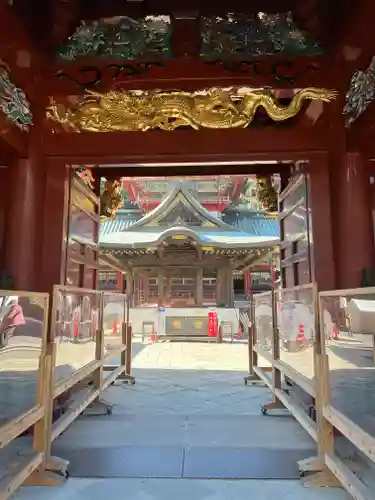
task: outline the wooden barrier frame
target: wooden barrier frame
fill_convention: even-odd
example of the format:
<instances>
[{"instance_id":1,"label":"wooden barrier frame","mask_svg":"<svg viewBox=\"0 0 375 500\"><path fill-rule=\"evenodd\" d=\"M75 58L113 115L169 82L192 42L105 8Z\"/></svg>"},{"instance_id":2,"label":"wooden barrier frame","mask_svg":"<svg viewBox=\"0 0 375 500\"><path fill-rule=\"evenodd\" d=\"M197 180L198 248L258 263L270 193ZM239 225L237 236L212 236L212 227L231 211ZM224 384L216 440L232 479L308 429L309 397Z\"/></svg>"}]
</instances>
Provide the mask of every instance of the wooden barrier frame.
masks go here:
<instances>
[{"instance_id":1,"label":"wooden barrier frame","mask_svg":"<svg viewBox=\"0 0 375 500\"><path fill-rule=\"evenodd\" d=\"M131 383L135 382L131 374L131 352L132 332L129 323L129 300L125 294L112 294L121 297L124 301L124 313L121 330L122 342L118 350L109 352L108 357L120 353L121 359L120 366L113 368L111 374L104 379L103 375L105 363L103 317L104 296L110 292L56 285L53 291L53 298L51 311L49 303L49 294L15 291L0 291L1 295L37 298L45 302L43 325L42 345L39 364L37 390L37 400L35 406L13 420L0 427L0 448L9 444L31 426L34 426L33 452L26 454L16 463L12 463L8 473L0 482L0 500L6 500L22 485L61 485L67 473L68 462L60 458L51 456L51 444L81 413L89 407L106 414L111 413L111 405L100 400L101 395L106 388L122 375ZM61 294L94 295L98 297L98 323L95 335L95 359L54 385L54 371L56 367L56 354L57 348L55 334L57 310ZM53 405L56 398L74 387L82 389L69 400L69 409L53 424ZM82 386L82 382L92 381L92 386Z\"/></svg>"},{"instance_id":2,"label":"wooden barrier frame","mask_svg":"<svg viewBox=\"0 0 375 500\"><path fill-rule=\"evenodd\" d=\"M35 405L25 412L9 422L0 427L0 448L4 448L17 438L30 427L34 426L33 451L25 454L15 463L9 464L9 473L0 480L0 500L7 500L26 480L30 484L38 484L38 469L44 470L46 463L45 448L48 441L48 436L46 433L50 416L46 402L49 395L44 384L45 378L48 373L50 368L48 354L47 334L48 330L49 294L28 292L24 291L16 291L0 290L0 296L2 297L15 295L32 299L37 299L39 304L43 304L43 316L41 344L41 350L39 360L39 367L37 377L37 388Z\"/></svg>"},{"instance_id":3,"label":"wooden barrier frame","mask_svg":"<svg viewBox=\"0 0 375 500\"><path fill-rule=\"evenodd\" d=\"M272 348L270 356L263 352L259 352L257 347L259 338L259 332L257 331L256 312L256 304L257 300L260 301L265 298L270 300L271 304L272 323L274 314L273 315L274 300L273 291L267 291L257 294L252 297L253 325L253 340L252 347L257 363L253 365L253 370L255 374L262 382L268 386L273 383L272 378L273 367L274 347L274 333L273 329L274 325L272 324ZM262 357L270 366L259 366L259 362Z\"/></svg>"},{"instance_id":4,"label":"wooden barrier frame","mask_svg":"<svg viewBox=\"0 0 375 500\"><path fill-rule=\"evenodd\" d=\"M123 315L121 319L121 345L116 349L109 351L105 354L102 355L103 362L102 371L105 372L111 372L109 376L104 377L104 373L101 382L101 390L102 392L108 388L116 379L122 376L126 369L126 365L125 360L126 356L127 344L126 330L127 326L128 303L126 295L107 291L103 293L103 305L102 309L103 313L103 320L102 324L104 325L104 310L105 306L104 303L106 297L120 297L123 301ZM116 355L120 356L120 366L113 366L105 365L106 359ZM103 339L105 339L104 330L102 331Z\"/></svg>"},{"instance_id":5,"label":"wooden barrier frame","mask_svg":"<svg viewBox=\"0 0 375 500\"><path fill-rule=\"evenodd\" d=\"M248 375L244 379L245 385L264 385L268 386L269 382L269 377L266 382L264 379L267 375L258 365L259 360L257 351L256 346L257 342L255 320L255 304L252 296L249 302L249 310L250 324L248 328L248 360L249 364L248 371Z\"/></svg>"},{"instance_id":6,"label":"wooden barrier frame","mask_svg":"<svg viewBox=\"0 0 375 500\"><path fill-rule=\"evenodd\" d=\"M249 304L252 315L251 327L249 329L249 376L245 378L245 382L261 379L270 389L274 396L274 401L263 406L263 414L272 409L287 409L317 443L317 456L299 462L299 467L302 474L315 473L306 477L306 485L319 487L324 486L342 486L357 500L369 500L375 497L366 484L357 477L350 469L335 453L333 432L335 427L362 452L375 463L375 438L369 434L334 408L331 403L331 388L328 357L325 351L325 339L324 324L320 319L322 315L321 297L336 297L348 295L364 295L375 294L375 287L371 288L322 292L318 295L316 284L311 284L301 287L283 289L284 293L288 291L296 291L310 287L314 289L315 325L314 364L315 381L313 388L309 379L279 359L280 349L280 337L277 325L277 299L279 292L273 292L274 302L273 312L274 316L273 326L274 336L274 344L272 366L272 376L258 365L259 353L256 348L256 331L254 319L254 304ZM316 423L298 406L281 386L281 375L285 375L309 394L315 397Z\"/></svg>"},{"instance_id":7,"label":"wooden barrier frame","mask_svg":"<svg viewBox=\"0 0 375 500\"><path fill-rule=\"evenodd\" d=\"M244 380L256 377L264 382L271 391L274 397L273 401L262 405L262 412L265 416L270 410L288 410L317 444L317 456L299 462L299 466L302 476L307 473L318 472L318 477L309 476L310 482L320 486L336 485L330 474L326 474L324 457L331 449L324 437L324 423L322 417L322 411L317 410L317 425L286 391L282 387L282 377L286 376L321 403L322 393L318 387L322 386L321 360L320 354L320 336L317 287L315 283L265 293L272 293L273 313L273 357L271 370L259 367L259 357L261 353L257 352L256 343L256 328L253 320L251 331L249 335L249 363L251 375ZM315 340L313 349L314 355L315 384L311 384L309 379L287 364L280 360L280 336L278 326L278 298L281 293L296 292L310 288L312 292L312 300L315 313ZM250 355L250 345L255 354ZM254 304L250 307L254 312Z\"/></svg>"},{"instance_id":8,"label":"wooden barrier frame","mask_svg":"<svg viewBox=\"0 0 375 500\"><path fill-rule=\"evenodd\" d=\"M324 322L320 321L320 328L321 346L322 354L321 361L322 379L325 383L321 385L324 391L321 403L322 407L322 425L325 430L326 438L328 445L324 455L324 460L326 467L330 470L349 493L353 496L355 500L369 500L375 497L373 493L365 483L358 478L350 469L335 453L333 437L333 429L336 428L348 440L375 464L375 438L339 411L332 406L331 397L331 391L332 389L329 366L329 359L326 353L325 331ZM323 318L323 310L322 299L332 297L358 296L375 295L375 287L368 287L370 288L349 289L319 292L319 307L320 317Z\"/></svg>"}]
</instances>

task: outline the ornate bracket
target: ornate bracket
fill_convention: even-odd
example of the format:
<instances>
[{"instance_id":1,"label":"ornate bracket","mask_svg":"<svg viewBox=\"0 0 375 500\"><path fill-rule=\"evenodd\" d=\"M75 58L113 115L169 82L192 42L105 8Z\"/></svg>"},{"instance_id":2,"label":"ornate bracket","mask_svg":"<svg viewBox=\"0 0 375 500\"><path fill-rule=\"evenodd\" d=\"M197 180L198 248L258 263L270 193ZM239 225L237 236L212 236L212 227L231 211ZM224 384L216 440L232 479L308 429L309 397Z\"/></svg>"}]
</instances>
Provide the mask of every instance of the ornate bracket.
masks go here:
<instances>
[{"instance_id":1,"label":"ornate bracket","mask_svg":"<svg viewBox=\"0 0 375 500\"><path fill-rule=\"evenodd\" d=\"M346 103L343 110L343 113L346 117L346 126L350 126L356 119L364 113L369 106L375 99L375 56L365 71L359 70L354 73L351 79L349 89L346 95Z\"/></svg>"},{"instance_id":2,"label":"ornate bracket","mask_svg":"<svg viewBox=\"0 0 375 500\"><path fill-rule=\"evenodd\" d=\"M23 90L17 87L11 80L9 69L0 58L0 109L7 117L7 118L22 130L28 130L33 123L33 118L30 104Z\"/></svg>"}]
</instances>

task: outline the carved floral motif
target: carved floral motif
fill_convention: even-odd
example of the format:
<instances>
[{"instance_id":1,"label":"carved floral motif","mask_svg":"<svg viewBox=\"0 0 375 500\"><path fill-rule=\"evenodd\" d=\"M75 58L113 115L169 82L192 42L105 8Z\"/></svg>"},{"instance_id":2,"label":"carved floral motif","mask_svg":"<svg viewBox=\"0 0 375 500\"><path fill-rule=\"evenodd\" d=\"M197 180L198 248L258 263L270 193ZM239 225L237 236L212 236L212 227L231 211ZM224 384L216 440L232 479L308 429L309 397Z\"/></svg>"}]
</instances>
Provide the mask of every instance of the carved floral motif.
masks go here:
<instances>
[{"instance_id":1,"label":"carved floral motif","mask_svg":"<svg viewBox=\"0 0 375 500\"><path fill-rule=\"evenodd\" d=\"M346 117L346 125L349 126L362 114L375 99L375 56L366 70L359 70L354 73L351 79L349 89L346 95L346 103L343 110L343 113Z\"/></svg>"},{"instance_id":2,"label":"carved floral motif","mask_svg":"<svg viewBox=\"0 0 375 500\"><path fill-rule=\"evenodd\" d=\"M13 123L23 130L28 130L33 123L33 119L30 104L23 90L15 86L11 79L8 69L0 59L0 109L7 117Z\"/></svg>"},{"instance_id":3,"label":"carved floral motif","mask_svg":"<svg viewBox=\"0 0 375 500\"><path fill-rule=\"evenodd\" d=\"M204 17L201 21L201 36L202 40L201 55L208 58L241 56L246 57L280 54L285 55L318 55L322 53L321 47L315 42L309 39L307 34L298 29L294 21L291 13L281 14L271 14L259 13L254 16L235 14L228 14L224 17Z\"/></svg>"},{"instance_id":4,"label":"carved floral motif","mask_svg":"<svg viewBox=\"0 0 375 500\"><path fill-rule=\"evenodd\" d=\"M149 56L170 56L170 16L147 16L137 21L128 17L116 17L87 23L83 21L66 43L58 51L57 56L62 59L73 60L83 57L90 57L111 58L127 60L131 60Z\"/></svg>"}]
</instances>

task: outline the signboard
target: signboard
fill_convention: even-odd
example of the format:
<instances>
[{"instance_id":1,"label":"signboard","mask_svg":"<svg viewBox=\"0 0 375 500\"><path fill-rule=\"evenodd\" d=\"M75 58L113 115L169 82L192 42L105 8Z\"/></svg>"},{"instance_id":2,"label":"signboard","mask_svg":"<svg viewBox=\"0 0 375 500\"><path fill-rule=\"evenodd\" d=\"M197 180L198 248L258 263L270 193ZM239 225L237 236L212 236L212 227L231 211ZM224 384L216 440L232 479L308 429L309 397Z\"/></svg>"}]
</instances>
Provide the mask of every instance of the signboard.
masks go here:
<instances>
[{"instance_id":1,"label":"signboard","mask_svg":"<svg viewBox=\"0 0 375 500\"><path fill-rule=\"evenodd\" d=\"M185 335L205 335L207 331L208 326L208 322L207 317L191 316L165 316L165 327L167 335Z\"/></svg>"},{"instance_id":2,"label":"signboard","mask_svg":"<svg viewBox=\"0 0 375 500\"><path fill-rule=\"evenodd\" d=\"M211 311L209 312L208 313L208 336L211 337L217 337L218 329L218 319L217 312L215 311Z\"/></svg>"}]
</instances>

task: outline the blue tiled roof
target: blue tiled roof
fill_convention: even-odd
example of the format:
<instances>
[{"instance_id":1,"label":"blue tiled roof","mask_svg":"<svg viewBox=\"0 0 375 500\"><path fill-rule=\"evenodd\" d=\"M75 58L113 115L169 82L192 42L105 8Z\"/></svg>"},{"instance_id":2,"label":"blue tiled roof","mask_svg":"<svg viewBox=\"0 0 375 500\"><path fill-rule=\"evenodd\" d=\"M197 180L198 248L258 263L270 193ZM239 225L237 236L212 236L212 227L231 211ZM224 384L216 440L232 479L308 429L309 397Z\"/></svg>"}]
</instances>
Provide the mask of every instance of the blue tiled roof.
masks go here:
<instances>
[{"instance_id":1,"label":"blue tiled roof","mask_svg":"<svg viewBox=\"0 0 375 500\"><path fill-rule=\"evenodd\" d=\"M279 237L280 235L279 222L277 218L274 218L261 213L256 212L240 211L231 210L224 214L222 220L236 229L252 236L269 237Z\"/></svg>"},{"instance_id":2,"label":"blue tiled roof","mask_svg":"<svg viewBox=\"0 0 375 500\"><path fill-rule=\"evenodd\" d=\"M277 219L264 214L255 212L232 210L223 215L222 220L242 233L252 236L267 237L280 237L279 224ZM105 220L101 225L100 235L103 236L126 229L142 217L142 213L137 210L130 210L128 211L119 211L115 220Z\"/></svg>"},{"instance_id":3,"label":"blue tiled roof","mask_svg":"<svg viewBox=\"0 0 375 500\"><path fill-rule=\"evenodd\" d=\"M137 210L132 211L120 211L118 212L115 220L106 219L105 221L101 223L100 232L101 236L107 235L116 232L121 231L127 228L137 221L142 217L142 213Z\"/></svg>"}]
</instances>

